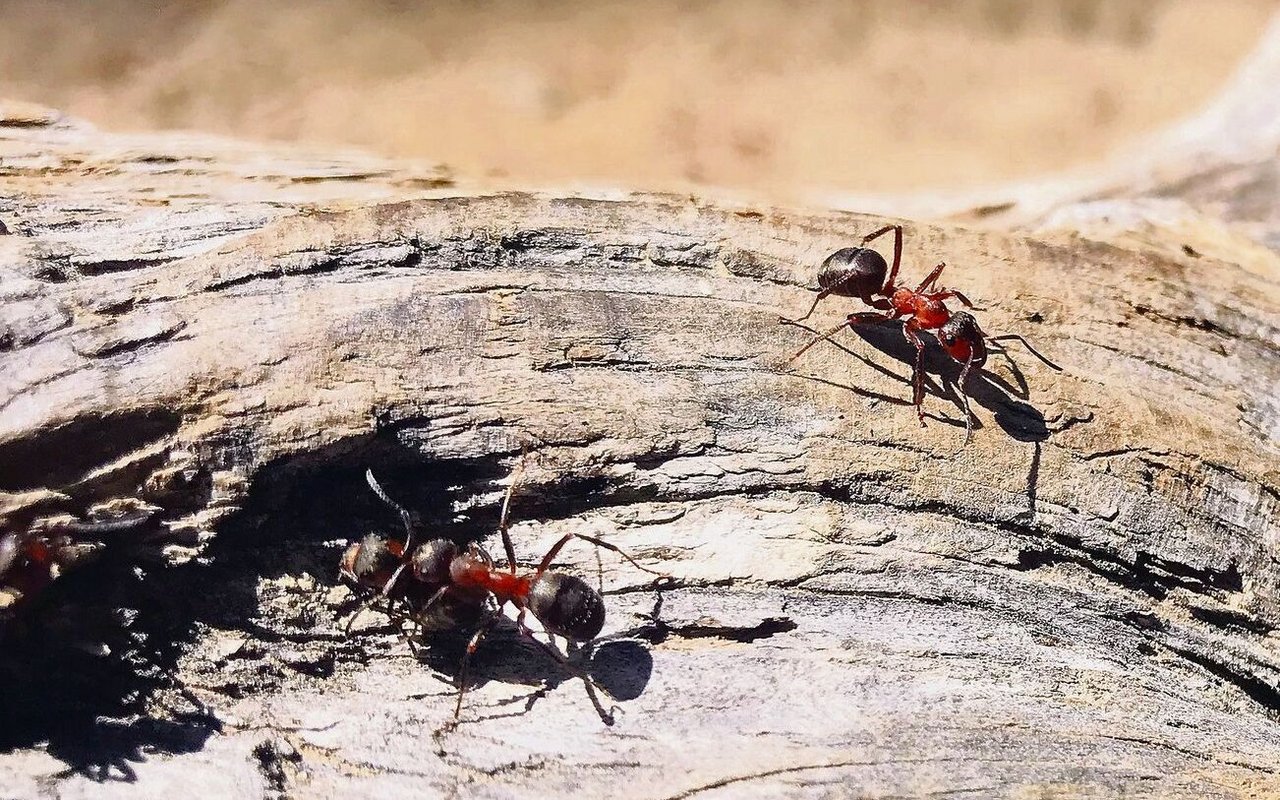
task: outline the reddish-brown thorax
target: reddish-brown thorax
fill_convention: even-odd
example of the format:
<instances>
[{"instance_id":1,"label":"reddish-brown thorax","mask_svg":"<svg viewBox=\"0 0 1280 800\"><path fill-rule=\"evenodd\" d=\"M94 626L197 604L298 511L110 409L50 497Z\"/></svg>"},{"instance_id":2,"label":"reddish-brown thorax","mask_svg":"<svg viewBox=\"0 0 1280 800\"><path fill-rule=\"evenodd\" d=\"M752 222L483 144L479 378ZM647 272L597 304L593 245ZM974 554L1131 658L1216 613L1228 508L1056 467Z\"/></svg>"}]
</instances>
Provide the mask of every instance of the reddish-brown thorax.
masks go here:
<instances>
[{"instance_id":1,"label":"reddish-brown thorax","mask_svg":"<svg viewBox=\"0 0 1280 800\"><path fill-rule=\"evenodd\" d=\"M897 314L903 316L911 315L916 319L919 326L925 329L937 329L946 323L950 317L949 311L941 300L932 299L928 295L915 292L906 287L900 287L894 291L891 300L892 305Z\"/></svg>"},{"instance_id":2,"label":"reddish-brown thorax","mask_svg":"<svg viewBox=\"0 0 1280 800\"><path fill-rule=\"evenodd\" d=\"M481 589L492 593L499 602L511 602L518 606L523 606L531 588L529 578L507 572L493 569L483 561L470 555L462 555L455 559L450 566L450 577L454 584L464 587Z\"/></svg>"}]
</instances>

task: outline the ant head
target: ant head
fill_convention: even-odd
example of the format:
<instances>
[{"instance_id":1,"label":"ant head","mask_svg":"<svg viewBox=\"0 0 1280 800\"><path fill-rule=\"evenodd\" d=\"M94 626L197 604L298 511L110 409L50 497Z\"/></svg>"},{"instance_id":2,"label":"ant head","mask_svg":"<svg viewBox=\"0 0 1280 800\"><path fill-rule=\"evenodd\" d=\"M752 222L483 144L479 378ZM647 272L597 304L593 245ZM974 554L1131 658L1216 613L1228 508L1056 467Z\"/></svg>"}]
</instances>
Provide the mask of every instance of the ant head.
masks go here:
<instances>
[{"instance_id":1,"label":"ant head","mask_svg":"<svg viewBox=\"0 0 1280 800\"><path fill-rule=\"evenodd\" d=\"M446 539L434 539L420 544L415 550L412 556L412 567L415 577L420 581L430 584L444 584L450 580L450 566L453 560L458 554L458 548L455 543Z\"/></svg>"},{"instance_id":2,"label":"ant head","mask_svg":"<svg viewBox=\"0 0 1280 800\"><path fill-rule=\"evenodd\" d=\"M955 311L945 324L938 329L937 338L948 354L956 361L962 363L971 362L972 366L981 368L988 357L983 333L974 317L965 311Z\"/></svg>"},{"instance_id":3,"label":"ant head","mask_svg":"<svg viewBox=\"0 0 1280 800\"><path fill-rule=\"evenodd\" d=\"M389 541L375 534L369 534L360 541L349 546L344 553L341 564L340 574L349 581L363 586L381 588L391 576L399 564L399 556L394 552Z\"/></svg>"},{"instance_id":4,"label":"ant head","mask_svg":"<svg viewBox=\"0 0 1280 800\"><path fill-rule=\"evenodd\" d=\"M886 260L875 250L855 247L837 250L825 259L819 269L818 282L821 289L835 295L860 298L869 303L870 297L882 291L888 271Z\"/></svg>"},{"instance_id":5,"label":"ant head","mask_svg":"<svg viewBox=\"0 0 1280 800\"><path fill-rule=\"evenodd\" d=\"M577 641L586 641L594 638L602 629L605 617L605 607L601 595L584 581L576 577L559 573L545 572L532 584L528 597L528 608L550 633Z\"/></svg>"}]
</instances>

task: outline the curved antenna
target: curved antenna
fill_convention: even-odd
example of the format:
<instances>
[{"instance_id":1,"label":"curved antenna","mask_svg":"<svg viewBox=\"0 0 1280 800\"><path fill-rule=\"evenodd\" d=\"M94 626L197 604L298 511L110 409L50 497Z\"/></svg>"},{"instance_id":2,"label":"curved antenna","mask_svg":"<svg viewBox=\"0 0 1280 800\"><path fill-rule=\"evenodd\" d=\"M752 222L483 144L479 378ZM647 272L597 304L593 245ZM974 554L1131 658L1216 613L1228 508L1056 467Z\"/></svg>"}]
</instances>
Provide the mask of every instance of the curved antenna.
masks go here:
<instances>
[{"instance_id":1,"label":"curved antenna","mask_svg":"<svg viewBox=\"0 0 1280 800\"><path fill-rule=\"evenodd\" d=\"M1003 335L989 336L988 340L993 342L1002 340L1013 339L1019 341L1033 355L1045 364L1056 371L1063 372L1063 368L1051 361L1039 352L1022 336L1018 334L1001 334Z\"/></svg>"},{"instance_id":2,"label":"curved antenna","mask_svg":"<svg viewBox=\"0 0 1280 800\"><path fill-rule=\"evenodd\" d=\"M403 550L406 554L410 553L413 534L413 521L409 512L403 507L390 498L375 478L371 469L367 469L365 478L368 484L374 493L385 503L397 511L401 518L406 532L406 538Z\"/></svg>"}]
</instances>

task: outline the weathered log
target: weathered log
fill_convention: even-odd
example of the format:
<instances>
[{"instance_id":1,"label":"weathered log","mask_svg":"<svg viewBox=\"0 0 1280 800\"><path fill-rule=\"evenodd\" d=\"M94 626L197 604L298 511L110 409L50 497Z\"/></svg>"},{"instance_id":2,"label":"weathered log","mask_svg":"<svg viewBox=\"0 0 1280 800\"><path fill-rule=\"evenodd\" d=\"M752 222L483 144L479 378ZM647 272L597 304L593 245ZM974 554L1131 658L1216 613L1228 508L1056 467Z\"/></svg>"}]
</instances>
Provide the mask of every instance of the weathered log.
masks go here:
<instances>
[{"instance_id":1,"label":"weathered log","mask_svg":"<svg viewBox=\"0 0 1280 800\"><path fill-rule=\"evenodd\" d=\"M336 159L200 138L109 135L27 109L0 115L0 325L0 500L7 530L61 530L93 554L36 598L17 596L2 663L7 699L0 781L13 796L83 792L86 779L134 779L151 795L197 786L207 794L371 797L388 795L793 796L1265 797L1280 794L1279 556L1280 266L1275 253L1197 217L1194 238L1005 233L909 223L906 277L944 259L990 333L1023 333L1067 369L1058 375L1012 346L968 382L979 430L966 448L956 366L931 344L924 430L911 409L911 348L894 325L858 329L785 363L809 334L778 322L807 308L817 262L885 221L855 214L771 209L661 196L571 197L467 192L438 171L349 156ZM417 659L386 618L359 608L335 576L341 547L366 531L398 524L362 482L368 467L434 531L462 540L490 538L505 477L529 453L512 531L520 558L533 561L564 531L599 533L676 580L659 593L645 574L584 546L564 551L564 568L602 581L611 610L603 639L577 655L622 710L607 727L574 679L507 629L481 648L460 726L450 725L461 640L432 636ZM115 532L85 523L133 514L143 521ZM837 323L848 304L825 303L814 327Z\"/></svg>"}]
</instances>

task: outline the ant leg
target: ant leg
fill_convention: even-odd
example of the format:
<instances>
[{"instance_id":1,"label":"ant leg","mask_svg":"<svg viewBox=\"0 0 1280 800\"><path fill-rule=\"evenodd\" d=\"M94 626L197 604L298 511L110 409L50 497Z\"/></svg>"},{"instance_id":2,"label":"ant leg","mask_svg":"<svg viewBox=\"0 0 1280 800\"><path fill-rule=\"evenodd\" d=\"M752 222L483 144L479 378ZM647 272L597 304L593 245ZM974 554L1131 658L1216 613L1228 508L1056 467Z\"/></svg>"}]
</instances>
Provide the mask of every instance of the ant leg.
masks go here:
<instances>
[{"instance_id":1,"label":"ant leg","mask_svg":"<svg viewBox=\"0 0 1280 800\"><path fill-rule=\"evenodd\" d=\"M823 333L818 334L795 353L783 364L788 367L791 363L800 358L809 349L816 344L833 336L851 323L847 320ZM799 324L785 319L782 322L790 324Z\"/></svg>"},{"instance_id":2,"label":"ant leg","mask_svg":"<svg viewBox=\"0 0 1280 800\"><path fill-rule=\"evenodd\" d=\"M413 523L412 518L408 511L389 497L374 476L371 469L366 469L366 481L375 494L384 502L398 512L402 520L406 533L406 538L403 550L406 554L410 552L413 535Z\"/></svg>"},{"instance_id":3,"label":"ant leg","mask_svg":"<svg viewBox=\"0 0 1280 800\"><path fill-rule=\"evenodd\" d=\"M830 338L844 328L857 324L890 320L896 318L896 312L885 313L875 312L859 312L848 316L844 322L823 333L817 335L785 362L784 366L790 365L814 345Z\"/></svg>"},{"instance_id":4,"label":"ant leg","mask_svg":"<svg viewBox=\"0 0 1280 800\"><path fill-rule=\"evenodd\" d=\"M520 462L512 473L509 479L509 484L505 492L501 509L498 528L507 558L508 568L513 575L516 571L516 559L514 549L509 532L509 514L511 502L516 489L523 476L524 464L523 456Z\"/></svg>"},{"instance_id":5,"label":"ant leg","mask_svg":"<svg viewBox=\"0 0 1280 800\"><path fill-rule=\"evenodd\" d=\"M384 612L389 618L399 623L398 637L407 644L414 658L420 660L420 650L412 635L412 627L407 634L405 628L406 623L411 626L417 624L421 633L421 623L409 611L396 609L393 600L388 602L388 606Z\"/></svg>"},{"instance_id":6,"label":"ant leg","mask_svg":"<svg viewBox=\"0 0 1280 800\"><path fill-rule=\"evenodd\" d=\"M1017 334L1004 334L1002 335L992 336L988 337L988 341L995 341L1013 339L1020 341L1027 350L1033 355L1048 366L1056 371L1063 371L1062 367L1052 362L1039 352L1023 337Z\"/></svg>"},{"instance_id":7,"label":"ant leg","mask_svg":"<svg viewBox=\"0 0 1280 800\"><path fill-rule=\"evenodd\" d=\"M598 538L583 534L569 533L563 536L546 554L536 571L531 581L535 581L547 570L555 556L568 542L575 538L582 539L597 546L617 553L640 570L665 578L672 578L669 574L650 569L640 564L624 551L615 545Z\"/></svg>"},{"instance_id":8,"label":"ant leg","mask_svg":"<svg viewBox=\"0 0 1280 800\"><path fill-rule=\"evenodd\" d=\"M915 291L916 293L920 293L924 292L926 288L934 284L946 266L945 262L940 262L919 285Z\"/></svg>"},{"instance_id":9,"label":"ant leg","mask_svg":"<svg viewBox=\"0 0 1280 800\"><path fill-rule=\"evenodd\" d=\"M589 682L590 676L572 664L562 652L550 641L544 642L536 638L534 631L530 629L525 621L526 616L529 612L527 608L521 608L517 615L516 624L519 632L537 645L560 664L564 669L573 675ZM551 640L551 634L547 633L549 640Z\"/></svg>"},{"instance_id":10,"label":"ant leg","mask_svg":"<svg viewBox=\"0 0 1280 800\"><path fill-rule=\"evenodd\" d=\"M356 620L360 617L363 612L367 610L376 611L382 611L390 617L393 611L393 599L380 595L373 597L369 597L360 599L357 609L348 618L343 628L343 633L344 637L349 636ZM385 611L378 607L377 601L380 597L386 600L388 605Z\"/></svg>"},{"instance_id":11,"label":"ant leg","mask_svg":"<svg viewBox=\"0 0 1280 800\"><path fill-rule=\"evenodd\" d=\"M779 318L780 322L787 324L793 324L801 322L807 319L813 314L821 300L830 295L831 288L819 290L811 306L805 314L799 318L793 319L782 317Z\"/></svg>"},{"instance_id":12,"label":"ant leg","mask_svg":"<svg viewBox=\"0 0 1280 800\"><path fill-rule=\"evenodd\" d=\"M423 618L429 612L433 605L437 603L454 584L445 584L432 595L424 605L420 609L416 611L418 618Z\"/></svg>"},{"instance_id":13,"label":"ant leg","mask_svg":"<svg viewBox=\"0 0 1280 800\"><path fill-rule=\"evenodd\" d=\"M557 662L567 672L583 681L589 698L598 714L606 724L612 725L614 720L613 710L605 710L596 694L597 688L609 698L614 699L607 689L598 685L587 671L575 665L557 648L550 642L543 642L537 638L524 621L528 609L522 608L517 616L516 622L518 630L526 637L532 641Z\"/></svg>"},{"instance_id":14,"label":"ant leg","mask_svg":"<svg viewBox=\"0 0 1280 800\"><path fill-rule=\"evenodd\" d=\"M467 685L467 679L470 660L482 640L500 617L500 606L489 610L489 615L480 625L470 640L462 660L459 671L459 691L454 712L455 723L460 717L460 713Z\"/></svg>"},{"instance_id":15,"label":"ant leg","mask_svg":"<svg viewBox=\"0 0 1280 800\"><path fill-rule=\"evenodd\" d=\"M912 318L904 326L903 330L908 341L915 347L916 355L912 378L913 386L913 403L916 407L918 418L922 427L926 427L925 419L923 411L924 387L923 359L924 343L917 333L922 329L916 319Z\"/></svg>"},{"instance_id":16,"label":"ant leg","mask_svg":"<svg viewBox=\"0 0 1280 800\"><path fill-rule=\"evenodd\" d=\"M389 618L402 623L406 620L413 621L408 615L395 609L393 599L388 599L386 608L379 608L376 602L376 598L371 598L361 603L359 608L350 616L343 627L343 637L349 637L355 622L365 610L380 611ZM399 635L408 642L416 657L416 647L403 632L403 626Z\"/></svg>"},{"instance_id":17,"label":"ant leg","mask_svg":"<svg viewBox=\"0 0 1280 800\"><path fill-rule=\"evenodd\" d=\"M965 306L969 308L975 308L975 305L963 294L956 290L945 290L943 291L930 293L926 296L932 300L945 300L952 297L956 298Z\"/></svg>"},{"instance_id":18,"label":"ant leg","mask_svg":"<svg viewBox=\"0 0 1280 800\"><path fill-rule=\"evenodd\" d=\"M411 626L416 622L413 618L402 614L397 617L401 623L399 633L400 639L409 647L411 654L415 660L421 660L420 651L418 645L414 640L412 633L412 626L407 634L405 630L406 621Z\"/></svg>"},{"instance_id":19,"label":"ant leg","mask_svg":"<svg viewBox=\"0 0 1280 800\"><path fill-rule=\"evenodd\" d=\"M960 374L957 386L962 399L965 416L966 432L965 445L970 444L972 437L972 416L969 399L966 389L967 378L974 360L974 353L971 348L969 357L966 360Z\"/></svg>"},{"instance_id":20,"label":"ant leg","mask_svg":"<svg viewBox=\"0 0 1280 800\"><path fill-rule=\"evenodd\" d=\"M400 564L386 583L381 591L383 597L390 597L392 589L404 571L409 566L408 562Z\"/></svg>"},{"instance_id":21,"label":"ant leg","mask_svg":"<svg viewBox=\"0 0 1280 800\"><path fill-rule=\"evenodd\" d=\"M880 294L889 295L894 284L900 267L903 247L903 226L894 224L886 226L863 237L861 244L865 245L888 232L893 231L895 235L894 254L891 269L887 277L885 284Z\"/></svg>"},{"instance_id":22,"label":"ant leg","mask_svg":"<svg viewBox=\"0 0 1280 800\"><path fill-rule=\"evenodd\" d=\"M343 629L343 637L350 637L352 627L353 627L356 620L365 609L363 603L348 619Z\"/></svg>"}]
</instances>

